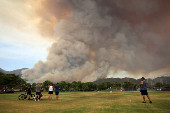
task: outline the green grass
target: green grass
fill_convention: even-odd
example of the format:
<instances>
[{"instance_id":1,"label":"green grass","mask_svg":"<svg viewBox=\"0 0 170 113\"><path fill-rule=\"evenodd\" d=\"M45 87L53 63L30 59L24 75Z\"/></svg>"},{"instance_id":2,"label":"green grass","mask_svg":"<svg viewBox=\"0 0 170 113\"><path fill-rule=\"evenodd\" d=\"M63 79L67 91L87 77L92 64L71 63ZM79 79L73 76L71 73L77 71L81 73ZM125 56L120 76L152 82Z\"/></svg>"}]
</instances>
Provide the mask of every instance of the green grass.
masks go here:
<instances>
[{"instance_id":1,"label":"green grass","mask_svg":"<svg viewBox=\"0 0 170 113\"><path fill-rule=\"evenodd\" d=\"M53 93L53 99L52 101L48 101L48 94L47 92L43 92L43 96L41 100L36 102L32 100L18 100L18 96L22 93L6 94L0 94L0 112L3 113L9 113L7 112L16 113L20 113L18 112L25 113L61 113L89 113L87 112L94 113L100 113L98 112L107 113L159 113L169 113L170 111L170 91L160 92L155 91L149 92L148 92L153 102L154 103L150 104L147 98L146 100L146 104L142 104L142 95L141 97L138 91L136 92L115 92L111 93L107 92L60 92L58 101L55 101L55 96Z\"/></svg>"}]
</instances>

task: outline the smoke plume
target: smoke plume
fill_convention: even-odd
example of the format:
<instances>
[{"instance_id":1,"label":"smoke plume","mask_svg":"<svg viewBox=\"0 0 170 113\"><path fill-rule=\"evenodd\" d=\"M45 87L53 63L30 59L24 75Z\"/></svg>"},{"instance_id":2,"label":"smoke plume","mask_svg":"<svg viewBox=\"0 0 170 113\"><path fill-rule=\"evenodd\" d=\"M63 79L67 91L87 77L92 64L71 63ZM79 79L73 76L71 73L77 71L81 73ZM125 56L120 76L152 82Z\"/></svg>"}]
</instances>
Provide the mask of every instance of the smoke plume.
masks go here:
<instances>
[{"instance_id":1,"label":"smoke plume","mask_svg":"<svg viewBox=\"0 0 170 113\"><path fill-rule=\"evenodd\" d=\"M30 82L42 82L46 80L50 80L54 82L67 81L67 82L78 81L86 82L93 81L99 78L106 78L112 71L112 78L118 72L122 71L126 72L126 74L136 78L142 76L149 77L166 74L170 74L170 43L170 33L168 29L170 29L170 2L167 0L127 0L129 1L121 0L51 0L49 3L48 0L44 1L44 9L47 5L46 13L53 14L58 21L54 28L54 34L53 38L55 41L49 49L49 53L45 62L40 61L34 65L33 69L27 69L22 72L24 78L29 79ZM123 77L127 75L121 75L118 77Z\"/></svg>"}]
</instances>

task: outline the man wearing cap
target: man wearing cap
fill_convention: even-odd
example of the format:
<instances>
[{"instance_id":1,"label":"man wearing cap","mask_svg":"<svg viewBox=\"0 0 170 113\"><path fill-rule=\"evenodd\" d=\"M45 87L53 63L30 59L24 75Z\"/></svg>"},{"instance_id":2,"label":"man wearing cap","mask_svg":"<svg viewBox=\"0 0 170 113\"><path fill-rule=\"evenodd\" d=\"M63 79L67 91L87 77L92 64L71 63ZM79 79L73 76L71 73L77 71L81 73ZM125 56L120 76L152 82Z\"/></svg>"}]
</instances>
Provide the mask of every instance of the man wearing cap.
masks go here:
<instances>
[{"instance_id":1,"label":"man wearing cap","mask_svg":"<svg viewBox=\"0 0 170 113\"><path fill-rule=\"evenodd\" d=\"M144 77L141 78L142 81L140 83L141 89L141 93L143 97L143 101L144 99L143 103L146 103L145 98L145 94L147 96L151 104L153 102L151 101L147 91L147 84Z\"/></svg>"}]
</instances>

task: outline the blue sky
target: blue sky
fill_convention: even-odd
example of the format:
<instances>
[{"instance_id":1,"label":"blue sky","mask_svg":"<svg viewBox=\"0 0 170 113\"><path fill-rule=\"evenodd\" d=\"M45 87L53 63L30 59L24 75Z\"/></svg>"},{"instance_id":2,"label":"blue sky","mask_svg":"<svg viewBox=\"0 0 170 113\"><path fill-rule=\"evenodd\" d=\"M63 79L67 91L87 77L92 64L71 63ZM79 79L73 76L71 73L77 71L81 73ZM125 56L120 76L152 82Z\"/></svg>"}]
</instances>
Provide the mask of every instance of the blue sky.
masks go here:
<instances>
[{"instance_id":1,"label":"blue sky","mask_svg":"<svg viewBox=\"0 0 170 113\"><path fill-rule=\"evenodd\" d=\"M15 32L13 32L9 29L2 29L1 25L0 27L0 64L0 68L1 68L8 71L24 68L32 68L36 62L37 62L40 60L45 61L48 54L47 48L53 43L49 41L48 41L39 35L38 34L38 37L36 33L32 34L26 33L28 32L23 32L12 27L10 28L15 29Z\"/></svg>"},{"instance_id":2,"label":"blue sky","mask_svg":"<svg viewBox=\"0 0 170 113\"><path fill-rule=\"evenodd\" d=\"M1 61L0 66L1 68L7 71L10 71L23 68L32 68L36 62L30 61L26 61L28 62L13 59L0 58L0 63Z\"/></svg>"},{"instance_id":3,"label":"blue sky","mask_svg":"<svg viewBox=\"0 0 170 113\"><path fill-rule=\"evenodd\" d=\"M26 45L26 47L18 45L20 46L18 46L6 43L1 43L0 41L0 49L1 47L0 51L1 55L0 56L0 68L1 68L5 70L9 71L17 69L26 68L32 68L36 62L38 62L40 60L45 61L47 54L43 53L41 52L43 51L33 50L32 48L28 48ZM16 44L18 44L17 42Z\"/></svg>"},{"instance_id":4,"label":"blue sky","mask_svg":"<svg viewBox=\"0 0 170 113\"><path fill-rule=\"evenodd\" d=\"M39 21L31 18L30 13L33 14L33 8L31 8L30 4L28 4L24 2L15 2L8 0L2 0L4 1L0 1L0 68L9 71L24 68L32 68L36 62L37 63L40 60L45 61L48 54L47 50L53 42L52 38L48 37L45 37L40 34L39 30L36 25L40 22ZM37 19L41 20L40 18ZM36 14L33 15L36 16Z\"/></svg>"}]
</instances>

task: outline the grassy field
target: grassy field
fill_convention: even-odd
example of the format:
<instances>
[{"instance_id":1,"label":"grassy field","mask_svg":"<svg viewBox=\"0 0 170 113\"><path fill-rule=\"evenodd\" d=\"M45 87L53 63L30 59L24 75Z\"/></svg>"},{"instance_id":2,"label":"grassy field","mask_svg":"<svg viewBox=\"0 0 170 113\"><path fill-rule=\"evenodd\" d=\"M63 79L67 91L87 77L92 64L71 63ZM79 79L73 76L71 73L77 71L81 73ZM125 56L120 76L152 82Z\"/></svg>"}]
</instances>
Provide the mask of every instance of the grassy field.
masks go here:
<instances>
[{"instance_id":1,"label":"grassy field","mask_svg":"<svg viewBox=\"0 0 170 113\"><path fill-rule=\"evenodd\" d=\"M26 113L61 113L86 113L88 112L93 113L97 113L101 112L106 113L155 113L170 113L170 92L166 91L164 92L152 91L154 92L149 92L149 94L153 103L151 105L148 100L146 102L148 103L144 104L142 102L142 96L140 96L139 92L115 92L111 93L107 92L61 92L59 96L59 100L55 102L55 96L53 93L53 99L52 101L48 101L48 93L44 91L42 100L38 101L28 100L18 100L18 97L20 93L8 94L0 94L0 112L2 113L6 113L10 112L15 113L21 112Z\"/></svg>"}]
</instances>

